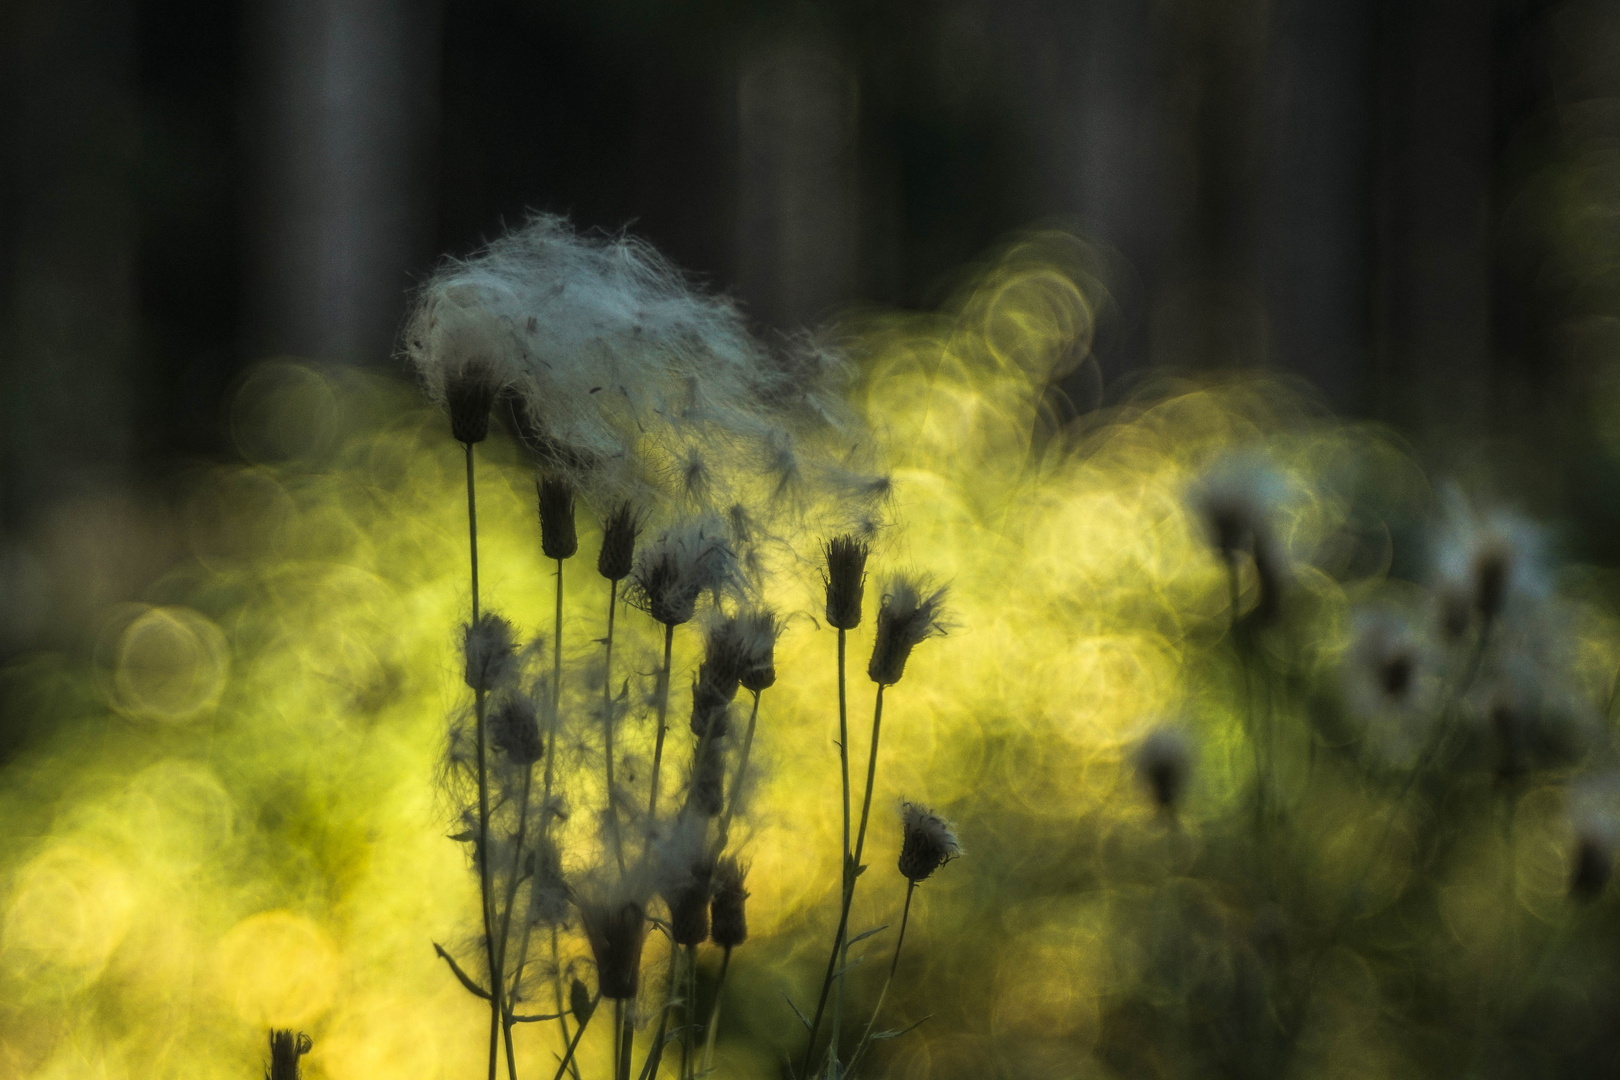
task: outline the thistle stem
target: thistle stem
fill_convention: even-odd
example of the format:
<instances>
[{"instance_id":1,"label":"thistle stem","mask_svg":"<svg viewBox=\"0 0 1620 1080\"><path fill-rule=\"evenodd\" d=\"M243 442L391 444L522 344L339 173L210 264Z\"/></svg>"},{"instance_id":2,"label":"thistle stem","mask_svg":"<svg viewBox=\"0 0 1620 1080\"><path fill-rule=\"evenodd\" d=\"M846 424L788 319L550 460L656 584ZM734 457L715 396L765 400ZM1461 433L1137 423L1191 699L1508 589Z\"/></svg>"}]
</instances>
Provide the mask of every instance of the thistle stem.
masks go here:
<instances>
[{"instance_id":1,"label":"thistle stem","mask_svg":"<svg viewBox=\"0 0 1620 1080\"><path fill-rule=\"evenodd\" d=\"M519 821L515 841L511 871L500 921L500 932L497 944L493 983L503 982L506 962L506 948L509 938L511 918L520 876L533 769L525 768L521 788ZM515 1058L512 1043L511 1000L508 996L502 1015L502 1022L509 1080L516 1080ZM511 993L516 994L517 989L515 981Z\"/></svg>"},{"instance_id":2,"label":"thistle stem","mask_svg":"<svg viewBox=\"0 0 1620 1080\"><path fill-rule=\"evenodd\" d=\"M724 947L722 962L714 991L714 999L707 1025L704 1050L701 1065L701 1072L707 1072L711 1067L716 1038L723 988L731 957L732 947L728 945Z\"/></svg>"},{"instance_id":3,"label":"thistle stem","mask_svg":"<svg viewBox=\"0 0 1620 1080\"><path fill-rule=\"evenodd\" d=\"M669 968L665 1003L661 1011L659 1024L654 1039L653 1046L649 1048L640 1077L644 1080L656 1080L661 1059L669 1015L673 1011L678 977L680 948L671 937ZM626 1052L628 1056L629 1049L627 1040Z\"/></svg>"},{"instance_id":4,"label":"thistle stem","mask_svg":"<svg viewBox=\"0 0 1620 1080\"><path fill-rule=\"evenodd\" d=\"M489 814L486 737L486 696L484 688L475 688L477 779L479 802L479 823L477 854L483 927L490 981L491 1014L488 1059L488 1080L495 1080L500 1029L503 1016L503 976L497 959L490 905L492 888L488 862ZM464 443L467 493L472 621L476 624L479 617L479 596L475 461L472 443Z\"/></svg>"},{"instance_id":5,"label":"thistle stem","mask_svg":"<svg viewBox=\"0 0 1620 1080\"><path fill-rule=\"evenodd\" d=\"M871 1043L872 1033L885 1001L897 969L900 952L904 940L909 917L909 909L918 882L908 880L907 889L899 931L890 966L876 1005L865 1031L850 1062L849 1072L853 1073L862 1055Z\"/></svg>"},{"instance_id":6,"label":"thistle stem","mask_svg":"<svg viewBox=\"0 0 1620 1080\"><path fill-rule=\"evenodd\" d=\"M607 616L607 629L605 641L605 664L602 713L603 719L607 817L609 834L620 871L624 870L623 850L616 804L613 737L614 721L611 690L614 630L617 599L617 580L610 579L610 593Z\"/></svg>"},{"instance_id":7,"label":"thistle stem","mask_svg":"<svg viewBox=\"0 0 1620 1080\"><path fill-rule=\"evenodd\" d=\"M754 691L753 703L738 762L729 790L726 794L726 806L718 826L715 852L717 856L724 852L729 839L729 827L737 807L737 803L749 760L759 712L761 691Z\"/></svg>"},{"instance_id":8,"label":"thistle stem","mask_svg":"<svg viewBox=\"0 0 1620 1080\"><path fill-rule=\"evenodd\" d=\"M663 661L658 682L657 721L655 748L650 777L650 791L648 821L649 829L655 826L659 787L661 760L667 728L667 713L670 688L672 647L674 630L674 624L666 624L664 630Z\"/></svg>"},{"instance_id":9,"label":"thistle stem","mask_svg":"<svg viewBox=\"0 0 1620 1080\"><path fill-rule=\"evenodd\" d=\"M683 1006L682 1053L680 1073L682 1080L688 1080L691 1075L691 1067L697 1062L694 1043L696 1032L695 1018L696 1014L697 980L696 945L687 945L686 950L687 993Z\"/></svg>"},{"instance_id":10,"label":"thistle stem","mask_svg":"<svg viewBox=\"0 0 1620 1080\"><path fill-rule=\"evenodd\" d=\"M803 1065L803 1071L808 1077L814 1057L816 1038L835 974L842 980L842 974L839 962L841 954L847 962L846 934L856 879L859 872L874 785L882 715L884 685L879 682L876 696L866 784L860 821L853 855L846 861L845 878L839 923L820 993L816 1012L811 1025L810 1039ZM829 1051L836 1054L835 1045Z\"/></svg>"},{"instance_id":11,"label":"thistle stem","mask_svg":"<svg viewBox=\"0 0 1620 1080\"><path fill-rule=\"evenodd\" d=\"M553 676L551 704L545 750L545 765L540 823L542 837L548 837L551 824L551 810L554 781L555 755L560 718L563 630L563 597L564 593L563 560L559 558L556 562L555 606L553 648ZM570 1041L568 1011L562 1007L561 973L554 961L552 968L552 979L556 1001L559 1027L565 1047ZM552 942L555 962L556 937L554 928ZM525 788L525 810L527 803L527 778ZM520 819L519 843L521 848L521 823Z\"/></svg>"},{"instance_id":12,"label":"thistle stem","mask_svg":"<svg viewBox=\"0 0 1620 1080\"><path fill-rule=\"evenodd\" d=\"M591 1019L596 1013L595 1005L599 1003L599 997L593 1000L593 1008L580 1024L568 1045L565 1053L554 1076L554 1080L561 1080L565 1073L572 1068L577 1076L577 1066L573 1065L575 1051Z\"/></svg>"}]
</instances>

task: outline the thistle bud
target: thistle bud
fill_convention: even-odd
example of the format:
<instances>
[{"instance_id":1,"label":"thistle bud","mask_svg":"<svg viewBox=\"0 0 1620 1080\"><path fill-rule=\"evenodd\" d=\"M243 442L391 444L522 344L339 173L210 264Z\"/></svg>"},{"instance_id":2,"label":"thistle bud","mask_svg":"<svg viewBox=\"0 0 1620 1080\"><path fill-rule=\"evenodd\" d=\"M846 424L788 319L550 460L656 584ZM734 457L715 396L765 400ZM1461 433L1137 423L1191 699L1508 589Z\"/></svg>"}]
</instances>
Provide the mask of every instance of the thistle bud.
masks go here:
<instances>
[{"instance_id":1,"label":"thistle bud","mask_svg":"<svg viewBox=\"0 0 1620 1080\"><path fill-rule=\"evenodd\" d=\"M1136 749L1134 764L1139 776L1148 788L1155 803L1164 811L1172 813L1177 809L1185 790L1190 770L1190 755L1185 737L1173 728L1161 727L1149 734Z\"/></svg>"},{"instance_id":2,"label":"thistle bud","mask_svg":"<svg viewBox=\"0 0 1620 1080\"><path fill-rule=\"evenodd\" d=\"M570 988L570 1008L576 1023L582 1027L590 1018L595 1009L595 1003L592 999L587 987L579 978L575 977Z\"/></svg>"},{"instance_id":3,"label":"thistle bud","mask_svg":"<svg viewBox=\"0 0 1620 1080\"><path fill-rule=\"evenodd\" d=\"M646 920L644 906L633 900L609 900L599 902L585 903L580 906L581 920L597 968L600 997L619 1000L634 999L638 991L641 957L646 934Z\"/></svg>"},{"instance_id":4,"label":"thistle bud","mask_svg":"<svg viewBox=\"0 0 1620 1080\"><path fill-rule=\"evenodd\" d=\"M719 862L715 870L711 906L711 920L710 939L716 944L728 948L739 946L747 940L747 927L745 905L749 894L745 887L747 869L733 857L727 857Z\"/></svg>"},{"instance_id":5,"label":"thistle bud","mask_svg":"<svg viewBox=\"0 0 1620 1080\"><path fill-rule=\"evenodd\" d=\"M869 552L868 545L851 534L829 540L824 546L825 568L823 575L826 592L826 619L835 629L854 630L861 623L866 563Z\"/></svg>"},{"instance_id":6,"label":"thistle bud","mask_svg":"<svg viewBox=\"0 0 1620 1080\"><path fill-rule=\"evenodd\" d=\"M512 628L502 617L491 613L486 613L464 628L465 681L470 688L488 692L499 684L511 666L514 652Z\"/></svg>"},{"instance_id":7,"label":"thistle bud","mask_svg":"<svg viewBox=\"0 0 1620 1080\"><path fill-rule=\"evenodd\" d=\"M774 646L782 628L774 612L768 609L759 609L744 614L740 619L743 645L740 685L751 692L760 693L772 686L776 679L774 660Z\"/></svg>"},{"instance_id":8,"label":"thistle bud","mask_svg":"<svg viewBox=\"0 0 1620 1080\"><path fill-rule=\"evenodd\" d=\"M869 678L881 685L892 685L900 681L913 648L922 641L944 633L943 608L946 592L944 588L931 589L925 580L898 576L891 580L878 614L873 653L868 668Z\"/></svg>"},{"instance_id":9,"label":"thistle bud","mask_svg":"<svg viewBox=\"0 0 1620 1080\"><path fill-rule=\"evenodd\" d=\"M300 1074L299 1059L312 1050L312 1039L305 1033L282 1029L271 1029L269 1033L270 1063L266 1071L266 1080L298 1080Z\"/></svg>"},{"instance_id":10,"label":"thistle bud","mask_svg":"<svg viewBox=\"0 0 1620 1080\"><path fill-rule=\"evenodd\" d=\"M445 395L450 418L453 438L469 446L484 441L488 433L491 413L498 389L493 372L484 364L475 362L467 365L449 377L445 386Z\"/></svg>"},{"instance_id":11,"label":"thistle bud","mask_svg":"<svg viewBox=\"0 0 1620 1080\"><path fill-rule=\"evenodd\" d=\"M537 482L538 514L541 528L542 550L547 559L564 560L573 556L578 549L575 522L573 489L564 480L546 478Z\"/></svg>"},{"instance_id":12,"label":"thistle bud","mask_svg":"<svg viewBox=\"0 0 1620 1080\"><path fill-rule=\"evenodd\" d=\"M603 539L598 561L598 568L600 575L611 581L620 581L632 572L636 543L640 526L638 515L627 501L619 505L604 522Z\"/></svg>"},{"instance_id":13,"label":"thistle bud","mask_svg":"<svg viewBox=\"0 0 1620 1080\"><path fill-rule=\"evenodd\" d=\"M699 945L708 938L710 930L710 906L713 869L707 862L700 861L690 866L690 875L679 885L664 894L670 913L671 939L678 945Z\"/></svg>"},{"instance_id":14,"label":"thistle bud","mask_svg":"<svg viewBox=\"0 0 1620 1080\"><path fill-rule=\"evenodd\" d=\"M515 695L503 701L494 713L490 727L491 741L517 765L529 766L542 758L545 748L540 735L535 705L526 695Z\"/></svg>"},{"instance_id":15,"label":"thistle bud","mask_svg":"<svg viewBox=\"0 0 1620 1080\"><path fill-rule=\"evenodd\" d=\"M898 863L899 872L912 883L922 882L946 862L962 853L953 828L945 819L919 804L905 801L902 806L903 841Z\"/></svg>"}]
</instances>

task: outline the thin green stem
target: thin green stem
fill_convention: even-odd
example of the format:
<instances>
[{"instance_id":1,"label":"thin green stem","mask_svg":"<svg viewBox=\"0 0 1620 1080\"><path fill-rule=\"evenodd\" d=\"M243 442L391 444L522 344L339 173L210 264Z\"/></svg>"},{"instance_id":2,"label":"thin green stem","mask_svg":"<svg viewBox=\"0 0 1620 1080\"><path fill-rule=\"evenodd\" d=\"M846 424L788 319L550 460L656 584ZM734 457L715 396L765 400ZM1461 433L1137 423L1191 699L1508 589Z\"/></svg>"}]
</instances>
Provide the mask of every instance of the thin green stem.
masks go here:
<instances>
[{"instance_id":1,"label":"thin green stem","mask_svg":"<svg viewBox=\"0 0 1620 1080\"><path fill-rule=\"evenodd\" d=\"M729 828L734 815L750 756L755 734L760 705L761 692L754 691L751 711L738 761L730 787L726 794L726 805L718 826L715 850L716 856L723 853L729 840Z\"/></svg>"},{"instance_id":2,"label":"thin green stem","mask_svg":"<svg viewBox=\"0 0 1620 1080\"><path fill-rule=\"evenodd\" d=\"M683 1006L682 1047L680 1077L684 1080L689 1080L691 1069L696 1060L694 1042L696 1031L697 970L695 945L686 945L686 954L687 994Z\"/></svg>"},{"instance_id":3,"label":"thin green stem","mask_svg":"<svg viewBox=\"0 0 1620 1080\"><path fill-rule=\"evenodd\" d=\"M625 1060L627 1053L623 1045L624 1019L624 1000L616 998L614 1004L613 1048L614 1060L614 1074L615 1080L624 1080L628 1074L628 1066Z\"/></svg>"},{"instance_id":4,"label":"thin green stem","mask_svg":"<svg viewBox=\"0 0 1620 1080\"><path fill-rule=\"evenodd\" d=\"M561 1080L565 1073L572 1068L576 1077L578 1073L577 1066L573 1065L575 1051L591 1019L596 1013L596 1007L600 1000L599 996L592 1001L592 1010L581 1023L570 1042L555 1074L553 1080Z\"/></svg>"},{"instance_id":5,"label":"thin green stem","mask_svg":"<svg viewBox=\"0 0 1620 1080\"><path fill-rule=\"evenodd\" d=\"M650 777L650 791L648 821L649 829L655 826L659 787L661 760L667 728L667 713L670 690L672 648L674 625L669 623L664 629L663 661L658 683L655 750Z\"/></svg>"},{"instance_id":6,"label":"thin green stem","mask_svg":"<svg viewBox=\"0 0 1620 1080\"><path fill-rule=\"evenodd\" d=\"M802 1070L808 1078L814 1058L816 1038L835 976L842 980L842 969L839 964L840 955L847 959L846 933L868 822L873 791L881 727L884 685L879 682L876 696L866 784L861 815L854 852L847 863L839 923L820 993ZM835 1044L830 1047L830 1053L837 1053Z\"/></svg>"},{"instance_id":7,"label":"thin green stem","mask_svg":"<svg viewBox=\"0 0 1620 1080\"><path fill-rule=\"evenodd\" d=\"M701 1071L706 1072L711 1068L714 1048L716 1041L723 988L731 957L732 947L728 945L724 947L722 962L714 991L714 999L706 1029L705 1043L701 1066Z\"/></svg>"},{"instance_id":8,"label":"thin green stem","mask_svg":"<svg viewBox=\"0 0 1620 1080\"><path fill-rule=\"evenodd\" d=\"M602 711L604 731L604 746L607 818L609 835L620 871L625 870L620 828L617 810L614 771L614 711L612 701L612 669L615 616L617 601L617 580L611 579L605 643L605 664Z\"/></svg>"},{"instance_id":9,"label":"thin green stem","mask_svg":"<svg viewBox=\"0 0 1620 1080\"><path fill-rule=\"evenodd\" d=\"M506 949L509 938L511 918L520 877L533 769L526 767L521 785L520 814L513 854L512 867L506 891L504 906L500 916L500 933L498 938L494 971L498 973L491 983L501 982L505 979ZM503 1012L503 1030L509 1080L516 1080L515 1058L512 1043L512 1010L509 997ZM511 993L516 994L517 988L515 982Z\"/></svg>"},{"instance_id":10,"label":"thin green stem","mask_svg":"<svg viewBox=\"0 0 1620 1080\"><path fill-rule=\"evenodd\" d=\"M853 1073L862 1055L871 1044L873 1031L896 972L909 918L909 908L918 883L908 880L902 918L889 970L870 1020L851 1060L848 1072Z\"/></svg>"},{"instance_id":11,"label":"thin green stem","mask_svg":"<svg viewBox=\"0 0 1620 1080\"><path fill-rule=\"evenodd\" d=\"M489 830L489 805L487 775L486 718L486 696L483 688L475 688L477 775L479 803L479 822L477 853L483 926L490 983L491 1014L488 1059L488 1080L495 1080L502 1017L503 977L497 961L490 904L492 887L488 862ZM479 618L479 592L475 460L473 444L464 443L467 493L472 623L476 624Z\"/></svg>"}]
</instances>

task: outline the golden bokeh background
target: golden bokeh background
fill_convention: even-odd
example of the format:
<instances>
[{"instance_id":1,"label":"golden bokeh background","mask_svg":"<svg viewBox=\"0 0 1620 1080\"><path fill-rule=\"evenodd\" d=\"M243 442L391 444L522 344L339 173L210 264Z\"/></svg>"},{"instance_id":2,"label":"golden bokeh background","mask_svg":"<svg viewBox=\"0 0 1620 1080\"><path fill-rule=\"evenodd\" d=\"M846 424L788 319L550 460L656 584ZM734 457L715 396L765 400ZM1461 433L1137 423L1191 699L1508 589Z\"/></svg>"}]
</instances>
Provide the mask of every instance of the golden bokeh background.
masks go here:
<instances>
[{"instance_id":1,"label":"golden bokeh background","mask_svg":"<svg viewBox=\"0 0 1620 1080\"><path fill-rule=\"evenodd\" d=\"M1165 1024L1195 1027L1234 1010L1225 994L1302 917L1330 921L1354 889L1373 914L1398 903L1419 876L1405 820L1383 827L1390 792L1312 747L1302 694L1275 699L1286 764L1277 784L1294 812L1268 905L1232 886L1249 873L1233 850L1253 772L1242 711L1253 704L1227 651L1230 603L1225 570L1187 506L1188 487L1224 453L1263 450L1287 479L1281 527L1308 633L1283 649L1300 680L1331 683L1356 601L1384 590L1401 528L1430 510L1430 483L1388 430L1332 420L1301 389L1258 378L1144 385L1122 406L1071 417L1053 382L1083 364L1108 295L1089 252L1075 238L1042 233L1010 245L937 314L855 316L860 409L879 436L894 477L892 528L877 538L864 625L851 636L853 761L863 761L872 691L863 664L883 575L919 568L950 584L950 635L923 643L887 701L868 862L851 931L895 922L905 886L895 869L900 798L929 803L956 821L967 853L920 888L884 1026L924 1025L879 1047L875 1072L898 1077L1198 1075L1173 1055L1141 1065ZM0 672L6 697L36 725L0 781L0 1078L243 1078L261 1070L268 1025L311 1032L308 1076L350 1080L481 1075L488 1015L435 958L431 942L469 943L477 888L434 782L448 718L469 708L457 647L468 604L462 451L410 387L359 372L279 360L260 365L239 389L230 424L247 462L190 473L182 518L187 553L135 603L103 609L93 658L30 652ZM1510 842L1487 814L1467 829L1428 906L1407 905L1397 922L1317 953L1296 1003L1289 1076L1426 1076L1425 1056L1468 1036L1445 1011L1412 1021L1413 971L1472 1002L1471 985L1508 995L1554 978L1577 988L1599 979L1596 956L1546 969L1547 941L1566 932L1569 829L1562 786L1545 782L1516 800ZM836 916L840 825L833 632L821 625L815 536L802 535L766 598L789 616L756 743L765 778L742 833L751 864L750 941L733 957L721 1019L717 1076L776 1076L805 1036L782 995L809 1011ZM548 632L554 585L539 549L530 469L511 445L495 438L479 447L482 598L528 636ZM1191 733L1198 768L1179 828L1155 815L1129 764L1136 740L1164 721ZM566 563L567 658L585 663L602 632L605 583L595 574L596 516L582 505L580 555ZM1579 609L1580 677L1604 689L1617 652L1612 618ZM879 934L851 979L850 1024L863 1025L893 939ZM555 1028L519 1026L519 1061L528 1076L550 1075ZM644 670L659 638L649 620L633 611L620 621L625 661ZM676 634L676 695L698 662L699 634ZM587 1077L607 1069L607 1035L594 1029L579 1053ZM599 781L588 773L566 779L587 806ZM588 953L575 933L563 945L577 966ZM1372 518L1354 492L1376 491ZM647 965L666 957L655 934Z\"/></svg>"}]
</instances>

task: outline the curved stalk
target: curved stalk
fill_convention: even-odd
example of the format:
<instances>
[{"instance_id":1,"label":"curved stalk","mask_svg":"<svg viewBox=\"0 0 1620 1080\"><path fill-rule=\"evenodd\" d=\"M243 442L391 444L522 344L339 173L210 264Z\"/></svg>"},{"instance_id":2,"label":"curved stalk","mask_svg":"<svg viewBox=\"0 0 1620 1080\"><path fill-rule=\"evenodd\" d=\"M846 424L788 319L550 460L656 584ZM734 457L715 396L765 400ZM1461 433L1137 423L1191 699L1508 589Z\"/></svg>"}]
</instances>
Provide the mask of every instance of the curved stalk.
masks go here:
<instances>
[{"instance_id":1,"label":"curved stalk","mask_svg":"<svg viewBox=\"0 0 1620 1080\"><path fill-rule=\"evenodd\" d=\"M852 1057L847 1071L853 1074L864 1052L871 1044L873 1031L897 969L898 961L909 918L909 910L917 883L908 880L908 884L899 931L890 966L873 1013Z\"/></svg>"}]
</instances>

